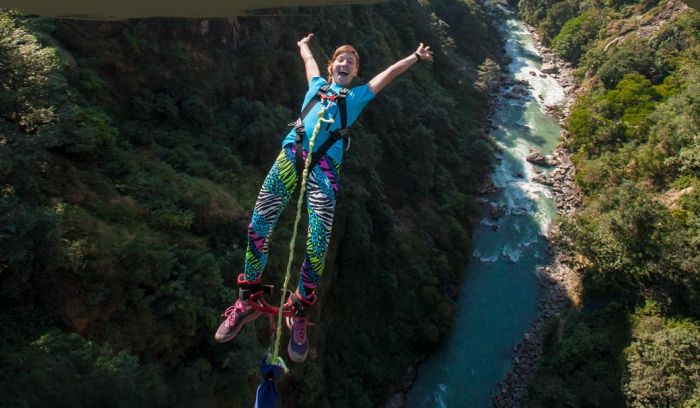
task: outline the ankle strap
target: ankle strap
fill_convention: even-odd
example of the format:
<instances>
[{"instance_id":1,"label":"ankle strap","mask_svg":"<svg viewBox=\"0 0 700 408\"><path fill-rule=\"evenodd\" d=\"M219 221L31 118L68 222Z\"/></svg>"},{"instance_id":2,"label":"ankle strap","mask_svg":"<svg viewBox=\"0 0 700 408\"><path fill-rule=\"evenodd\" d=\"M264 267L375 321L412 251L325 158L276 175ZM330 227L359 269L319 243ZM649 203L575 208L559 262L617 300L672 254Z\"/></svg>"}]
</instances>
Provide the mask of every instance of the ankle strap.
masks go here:
<instances>
[{"instance_id":1,"label":"ankle strap","mask_svg":"<svg viewBox=\"0 0 700 408\"><path fill-rule=\"evenodd\" d=\"M291 293L288 299L288 303L290 303L294 312L295 316L305 316L308 308L309 309L314 305L316 301L316 296L314 292L306 298L302 298L297 290L296 292Z\"/></svg>"},{"instance_id":2,"label":"ankle strap","mask_svg":"<svg viewBox=\"0 0 700 408\"><path fill-rule=\"evenodd\" d=\"M249 300L250 296L256 294L263 291L265 295L272 295L274 291L274 285L254 285L256 286L243 287L239 287L239 299L244 300Z\"/></svg>"},{"instance_id":3,"label":"ankle strap","mask_svg":"<svg viewBox=\"0 0 700 408\"><path fill-rule=\"evenodd\" d=\"M260 285L260 278L252 282L245 280L243 273L238 276L239 294L239 299L244 300L248 300L252 294L256 294L262 291L267 295L271 295L273 293L274 287L273 285Z\"/></svg>"}]
</instances>

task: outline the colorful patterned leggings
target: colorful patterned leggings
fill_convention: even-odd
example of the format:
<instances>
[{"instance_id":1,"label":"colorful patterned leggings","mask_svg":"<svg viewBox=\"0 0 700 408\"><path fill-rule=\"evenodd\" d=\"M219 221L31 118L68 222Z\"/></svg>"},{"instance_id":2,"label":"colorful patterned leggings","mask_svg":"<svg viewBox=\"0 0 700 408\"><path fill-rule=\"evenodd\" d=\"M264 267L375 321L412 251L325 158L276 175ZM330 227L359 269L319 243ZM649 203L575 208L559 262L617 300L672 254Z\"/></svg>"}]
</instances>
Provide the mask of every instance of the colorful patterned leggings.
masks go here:
<instances>
[{"instance_id":1,"label":"colorful patterned leggings","mask_svg":"<svg viewBox=\"0 0 700 408\"><path fill-rule=\"evenodd\" d=\"M246 282L259 282L267 262L270 236L281 214L295 191L299 177L295 166L296 150L295 146L291 144L284 147L267 175L257 199L251 221L248 227L248 241L244 269L244 277ZM325 154L318 163L311 169L307 183L306 197L308 220L308 227L305 257L302 266L297 290L303 298L310 298L323 271L330 238L339 183L340 166ZM303 152L304 160L307 152Z\"/></svg>"}]
</instances>

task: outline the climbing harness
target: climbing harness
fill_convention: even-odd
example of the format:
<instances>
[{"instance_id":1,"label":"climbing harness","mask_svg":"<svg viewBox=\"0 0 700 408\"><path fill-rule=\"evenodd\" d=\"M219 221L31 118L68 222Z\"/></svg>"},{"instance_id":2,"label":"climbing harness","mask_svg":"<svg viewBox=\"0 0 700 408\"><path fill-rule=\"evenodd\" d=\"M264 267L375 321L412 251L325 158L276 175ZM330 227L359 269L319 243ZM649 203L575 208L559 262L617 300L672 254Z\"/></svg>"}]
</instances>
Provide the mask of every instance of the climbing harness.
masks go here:
<instances>
[{"instance_id":1,"label":"climbing harness","mask_svg":"<svg viewBox=\"0 0 700 408\"><path fill-rule=\"evenodd\" d=\"M296 159L297 174L301 174L304 163L302 152L304 139L306 135L305 127L303 122L305 118L316 104L321 103L322 106L326 106L327 102L335 102L339 109L341 127L331 132L329 137L318 149L315 153L315 158L311 164L312 168L341 137L343 141L343 151L348 151L350 144L349 130L347 127L347 117L346 98L349 93L349 88L343 88L337 93L331 89L329 84L322 85L315 95L303 108L300 116L297 120L289 125L295 127ZM332 120L328 121L324 119L329 124L325 127L328 129L334 121ZM309 152L313 151L310 145Z\"/></svg>"}]
</instances>

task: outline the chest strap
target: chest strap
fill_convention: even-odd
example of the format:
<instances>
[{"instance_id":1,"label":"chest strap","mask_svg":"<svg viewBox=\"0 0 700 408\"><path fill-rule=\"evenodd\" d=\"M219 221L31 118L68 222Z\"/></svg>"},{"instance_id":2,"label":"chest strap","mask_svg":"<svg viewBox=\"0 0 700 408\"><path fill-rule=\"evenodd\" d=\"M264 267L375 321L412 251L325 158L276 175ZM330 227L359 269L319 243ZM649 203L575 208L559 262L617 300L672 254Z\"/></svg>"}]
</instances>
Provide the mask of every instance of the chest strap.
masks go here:
<instances>
[{"instance_id":1,"label":"chest strap","mask_svg":"<svg viewBox=\"0 0 700 408\"><path fill-rule=\"evenodd\" d=\"M343 139L343 150L346 151L350 144L349 130L347 127L347 120L346 97L349 93L349 89L343 88L337 93L332 90L330 85L326 84L319 88L316 94L302 110L300 116L294 124L296 136L295 140L296 146L296 164L297 174L301 176L304 164L303 155L303 143L306 136L306 130L304 124L304 119L315 105L322 101L328 100L336 103L340 114L341 124L341 128L331 132L329 138L314 152L311 164L311 169L317 163L338 140Z\"/></svg>"}]
</instances>

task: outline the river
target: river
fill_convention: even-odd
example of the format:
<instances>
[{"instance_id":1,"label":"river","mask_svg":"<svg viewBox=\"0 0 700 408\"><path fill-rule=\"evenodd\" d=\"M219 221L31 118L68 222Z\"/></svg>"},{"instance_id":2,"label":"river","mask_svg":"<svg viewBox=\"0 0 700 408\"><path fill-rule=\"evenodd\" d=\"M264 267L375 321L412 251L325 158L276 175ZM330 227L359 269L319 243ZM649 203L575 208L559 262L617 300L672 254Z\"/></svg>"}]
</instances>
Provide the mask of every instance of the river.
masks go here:
<instances>
[{"instance_id":1,"label":"river","mask_svg":"<svg viewBox=\"0 0 700 408\"><path fill-rule=\"evenodd\" d=\"M557 120L545 113L544 105L561 105L564 101L564 91L554 78L540 72L542 60L527 29L511 10L497 4L487 4L492 13L499 15L499 28L506 43L506 51L512 61L507 68L510 84L501 88L497 100L498 107L492 121L495 128L491 134L501 150L498 154L498 164L491 175L491 182L500 189L498 193L487 197L487 206L501 206L504 215L494 220L487 209L473 236L473 253L460 288L456 319L452 330L437 352L419 366L416 381L407 397L407 407L490 407L492 396L498 392L497 383L505 378L510 369L513 350L536 317L539 294L538 268L549 263L548 246L544 236L556 212L554 198L549 188L531 181L538 172L547 172L545 168L525 161L531 146L546 154L551 153L558 141L560 129ZM526 90L526 96L518 99L506 96L515 86Z\"/></svg>"}]
</instances>

